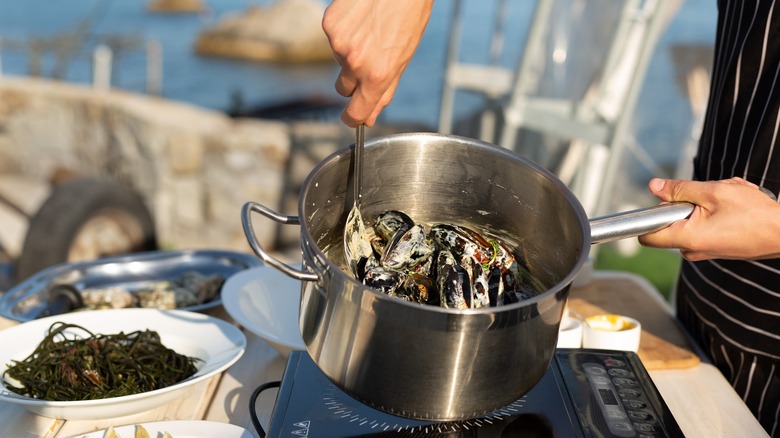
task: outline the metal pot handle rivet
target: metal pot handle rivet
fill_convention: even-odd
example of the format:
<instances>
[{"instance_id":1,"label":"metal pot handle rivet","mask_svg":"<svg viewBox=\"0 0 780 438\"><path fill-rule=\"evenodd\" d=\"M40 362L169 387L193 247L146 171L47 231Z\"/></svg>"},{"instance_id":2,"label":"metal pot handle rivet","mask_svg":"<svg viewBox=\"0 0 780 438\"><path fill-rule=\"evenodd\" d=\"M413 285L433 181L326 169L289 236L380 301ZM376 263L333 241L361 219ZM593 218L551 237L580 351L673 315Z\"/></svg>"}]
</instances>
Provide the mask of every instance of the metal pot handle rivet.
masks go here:
<instances>
[{"instance_id":1,"label":"metal pot handle rivet","mask_svg":"<svg viewBox=\"0 0 780 438\"><path fill-rule=\"evenodd\" d=\"M248 242L255 254L265 263L277 269L283 273L295 279L302 281L320 281L318 274L303 271L295 269L280 261L266 252L259 243L253 228L251 218L252 211L258 213L279 223L291 225L301 225L298 216L286 216L269 209L262 205L252 201L248 201L242 208L242 226Z\"/></svg>"}]
</instances>

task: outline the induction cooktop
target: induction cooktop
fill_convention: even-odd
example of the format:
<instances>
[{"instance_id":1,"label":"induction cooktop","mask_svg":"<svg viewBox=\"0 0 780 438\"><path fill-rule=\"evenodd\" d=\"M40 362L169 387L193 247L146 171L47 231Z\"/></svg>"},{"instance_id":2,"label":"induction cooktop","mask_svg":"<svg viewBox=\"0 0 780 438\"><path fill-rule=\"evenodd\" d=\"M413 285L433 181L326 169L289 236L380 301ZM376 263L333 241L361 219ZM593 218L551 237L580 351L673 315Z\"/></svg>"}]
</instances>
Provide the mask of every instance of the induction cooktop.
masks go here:
<instances>
[{"instance_id":1,"label":"induction cooktop","mask_svg":"<svg viewBox=\"0 0 780 438\"><path fill-rule=\"evenodd\" d=\"M400 417L376 410L357 401L331 383L305 351L293 351L289 357L268 427L267 436L272 437L493 437L679 437L683 434L639 359L634 352L579 349L558 349L552 365L538 383L525 396L490 414L470 420L443 422L425 421ZM266 436L260 425L256 423L261 437Z\"/></svg>"}]
</instances>

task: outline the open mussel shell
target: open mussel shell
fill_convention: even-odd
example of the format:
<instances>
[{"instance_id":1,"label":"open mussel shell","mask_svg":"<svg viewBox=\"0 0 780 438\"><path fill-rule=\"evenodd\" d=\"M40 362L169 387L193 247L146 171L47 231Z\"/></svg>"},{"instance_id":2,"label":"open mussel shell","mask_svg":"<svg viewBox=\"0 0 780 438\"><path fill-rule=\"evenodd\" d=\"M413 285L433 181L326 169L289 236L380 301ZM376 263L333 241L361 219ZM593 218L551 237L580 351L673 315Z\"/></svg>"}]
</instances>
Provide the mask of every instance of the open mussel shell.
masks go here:
<instances>
[{"instance_id":1,"label":"open mussel shell","mask_svg":"<svg viewBox=\"0 0 780 438\"><path fill-rule=\"evenodd\" d=\"M406 214L397 210L388 210L378 215L374 222L373 226L377 236L387 241L391 240L399 231L402 233L411 228L415 225L414 221Z\"/></svg>"},{"instance_id":2,"label":"open mussel shell","mask_svg":"<svg viewBox=\"0 0 780 438\"><path fill-rule=\"evenodd\" d=\"M429 240L426 235L425 229L420 225L415 225L405 231L399 230L387 244L380 258L380 263L385 266L391 269L404 270L411 270L418 265L422 264L434 254L435 248Z\"/></svg>"}]
</instances>

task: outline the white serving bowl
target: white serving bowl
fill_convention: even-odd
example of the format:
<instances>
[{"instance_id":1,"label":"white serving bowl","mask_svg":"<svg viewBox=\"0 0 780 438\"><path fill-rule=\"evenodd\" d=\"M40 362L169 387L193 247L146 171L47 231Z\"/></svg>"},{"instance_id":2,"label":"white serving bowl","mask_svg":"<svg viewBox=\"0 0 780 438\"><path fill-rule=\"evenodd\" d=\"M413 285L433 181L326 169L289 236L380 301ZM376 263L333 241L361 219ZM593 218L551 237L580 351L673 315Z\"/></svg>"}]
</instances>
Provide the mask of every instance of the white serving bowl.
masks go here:
<instances>
[{"instance_id":1,"label":"white serving bowl","mask_svg":"<svg viewBox=\"0 0 780 438\"><path fill-rule=\"evenodd\" d=\"M266 341L282 355L286 357L293 350L304 350L305 346L300 334L299 323L300 293L301 282L291 278L274 269L264 266L260 266L243 271L230 277L223 286L221 294L224 308L233 319L248 330Z\"/></svg>"},{"instance_id":2,"label":"white serving bowl","mask_svg":"<svg viewBox=\"0 0 780 438\"><path fill-rule=\"evenodd\" d=\"M199 370L191 377L168 387L131 395L101 399L77 401L51 401L22 396L8 390L4 382L0 379L0 400L20 405L32 412L42 416L72 420L93 420L119 417L146 411L181 397L195 384L226 369L242 356L246 348L246 338L238 328L224 320L188 311L129 308L68 313L29 321L0 331L0 376L13 360L21 361L30 355L45 337L52 323L59 321L80 325L95 334L112 334L149 329L157 332L163 344L180 354L197 357L203 360L195 364Z\"/></svg>"}]
</instances>

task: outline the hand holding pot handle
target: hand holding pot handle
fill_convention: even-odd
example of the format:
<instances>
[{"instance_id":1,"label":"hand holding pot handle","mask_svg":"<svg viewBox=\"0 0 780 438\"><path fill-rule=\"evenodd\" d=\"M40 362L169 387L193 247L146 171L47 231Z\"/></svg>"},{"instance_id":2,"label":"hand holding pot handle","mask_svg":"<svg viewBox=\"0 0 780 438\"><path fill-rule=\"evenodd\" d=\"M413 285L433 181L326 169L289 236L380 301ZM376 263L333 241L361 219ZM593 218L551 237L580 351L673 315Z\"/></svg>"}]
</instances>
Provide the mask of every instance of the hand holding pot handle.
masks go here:
<instances>
[{"instance_id":1,"label":"hand holding pot handle","mask_svg":"<svg viewBox=\"0 0 780 438\"><path fill-rule=\"evenodd\" d=\"M251 212L257 212L275 221L283 224L300 225L299 217L295 216L288 216L282 215L262 205L255 202L250 201L245 203L242 209L242 222L243 230L247 238L248 243L257 256L265 263L275 268L285 274L295 279L303 281L319 281L318 274L301 271L293 268L273 257L266 252L259 243L253 228L251 218Z\"/></svg>"},{"instance_id":2,"label":"hand holding pot handle","mask_svg":"<svg viewBox=\"0 0 780 438\"><path fill-rule=\"evenodd\" d=\"M667 227L673 223L689 217L695 206L688 202L671 202L650 207L589 219L591 230L591 243L596 244L609 242L625 238L637 236L657 231Z\"/></svg>"}]
</instances>

